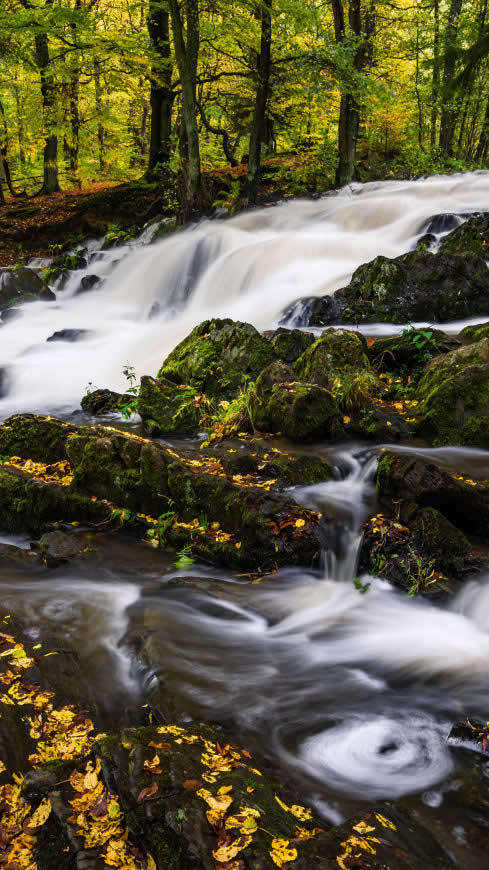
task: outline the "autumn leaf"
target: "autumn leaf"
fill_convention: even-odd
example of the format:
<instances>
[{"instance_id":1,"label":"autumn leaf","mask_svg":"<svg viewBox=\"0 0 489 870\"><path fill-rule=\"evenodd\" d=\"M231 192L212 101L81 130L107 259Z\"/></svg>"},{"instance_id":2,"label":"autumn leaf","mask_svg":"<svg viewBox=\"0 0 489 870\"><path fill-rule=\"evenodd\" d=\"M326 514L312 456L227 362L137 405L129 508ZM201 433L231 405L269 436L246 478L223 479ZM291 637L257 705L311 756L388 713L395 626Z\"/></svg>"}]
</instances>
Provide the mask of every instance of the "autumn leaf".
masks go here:
<instances>
[{"instance_id":1,"label":"autumn leaf","mask_svg":"<svg viewBox=\"0 0 489 870\"><path fill-rule=\"evenodd\" d=\"M249 835L241 835L238 839L234 840L231 844L219 846L212 854L217 862L221 862L223 863L232 860L241 851L246 848L252 841L252 837Z\"/></svg>"},{"instance_id":2,"label":"autumn leaf","mask_svg":"<svg viewBox=\"0 0 489 870\"><path fill-rule=\"evenodd\" d=\"M280 868L289 862L296 860L298 856L297 850L294 847L290 848L290 842L286 839L276 838L272 840L271 849L269 853L274 863Z\"/></svg>"},{"instance_id":3,"label":"autumn leaf","mask_svg":"<svg viewBox=\"0 0 489 870\"><path fill-rule=\"evenodd\" d=\"M137 798L137 802L139 803L155 795L158 791L158 784L155 782L153 782L152 785L142 789Z\"/></svg>"}]
</instances>

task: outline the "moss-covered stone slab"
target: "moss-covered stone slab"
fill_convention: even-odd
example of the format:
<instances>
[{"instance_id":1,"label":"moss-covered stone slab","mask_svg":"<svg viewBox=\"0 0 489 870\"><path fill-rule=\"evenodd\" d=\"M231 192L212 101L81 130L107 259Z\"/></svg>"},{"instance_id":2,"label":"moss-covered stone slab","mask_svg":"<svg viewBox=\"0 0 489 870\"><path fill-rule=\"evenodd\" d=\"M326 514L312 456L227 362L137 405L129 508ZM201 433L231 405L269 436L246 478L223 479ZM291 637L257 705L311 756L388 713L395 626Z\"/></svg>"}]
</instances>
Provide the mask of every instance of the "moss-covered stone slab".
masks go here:
<instances>
[{"instance_id":1,"label":"moss-covered stone slab","mask_svg":"<svg viewBox=\"0 0 489 870\"><path fill-rule=\"evenodd\" d=\"M196 327L171 353L164 362L158 373L158 378L165 378L177 384L190 385L199 392L204 392L209 396L229 397L245 384L248 379L254 380L263 369L277 357L273 345L250 324L224 319L206 320Z\"/></svg>"},{"instance_id":2,"label":"moss-covered stone slab","mask_svg":"<svg viewBox=\"0 0 489 870\"><path fill-rule=\"evenodd\" d=\"M313 333L308 332L298 329L288 329L284 327L280 327L275 330L264 333L265 337L271 342L279 359L288 364L294 363L304 352L309 347L314 343L315 337Z\"/></svg>"},{"instance_id":3,"label":"moss-covered stone slab","mask_svg":"<svg viewBox=\"0 0 489 870\"><path fill-rule=\"evenodd\" d=\"M317 341L305 350L294 366L294 371L299 380L305 383L317 383L331 390L334 384L335 376L343 372L359 371L370 368L367 352L367 344L365 338L356 332L343 329L327 329Z\"/></svg>"},{"instance_id":4,"label":"moss-covered stone slab","mask_svg":"<svg viewBox=\"0 0 489 870\"><path fill-rule=\"evenodd\" d=\"M489 337L436 358L428 365L419 383L417 394L420 420L419 429L420 434L437 444L464 444L483 447L489 446Z\"/></svg>"}]
</instances>

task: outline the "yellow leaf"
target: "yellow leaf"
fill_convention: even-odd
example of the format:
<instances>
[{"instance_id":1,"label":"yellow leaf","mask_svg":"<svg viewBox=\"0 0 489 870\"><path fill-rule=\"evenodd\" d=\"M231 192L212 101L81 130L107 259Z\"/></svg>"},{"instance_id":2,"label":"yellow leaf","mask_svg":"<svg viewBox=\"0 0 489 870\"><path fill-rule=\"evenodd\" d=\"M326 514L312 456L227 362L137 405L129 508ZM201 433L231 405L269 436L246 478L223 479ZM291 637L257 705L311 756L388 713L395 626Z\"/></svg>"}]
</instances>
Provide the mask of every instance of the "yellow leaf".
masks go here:
<instances>
[{"instance_id":1,"label":"yellow leaf","mask_svg":"<svg viewBox=\"0 0 489 870\"><path fill-rule=\"evenodd\" d=\"M272 840L271 849L269 853L276 865L280 868L287 863L296 860L298 856L297 850L294 848L289 848L289 840L278 838Z\"/></svg>"},{"instance_id":2,"label":"yellow leaf","mask_svg":"<svg viewBox=\"0 0 489 870\"><path fill-rule=\"evenodd\" d=\"M344 416L343 419L343 423L346 425L350 423L351 423L351 418L348 416Z\"/></svg>"},{"instance_id":3,"label":"yellow leaf","mask_svg":"<svg viewBox=\"0 0 489 870\"><path fill-rule=\"evenodd\" d=\"M363 820L353 827L353 830L362 835L375 831L375 827L370 826L366 824Z\"/></svg>"},{"instance_id":4,"label":"yellow leaf","mask_svg":"<svg viewBox=\"0 0 489 870\"><path fill-rule=\"evenodd\" d=\"M391 821L381 814L375 813L375 817L377 820L383 827L388 828L394 831L398 831L396 825Z\"/></svg>"},{"instance_id":5,"label":"yellow leaf","mask_svg":"<svg viewBox=\"0 0 489 870\"><path fill-rule=\"evenodd\" d=\"M0 773L3 773L6 769L6 767L4 763L0 760Z\"/></svg>"},{"instance_id":6,"label":"yellow leaf","mask_svg":"<svg viewBox=\"0 0 489 870\"><path fill-rule=\"evenodd\" d=\"M305 520L300 518L296 520L295 525L298 528L305 526Z\"/></svg>"},{"instance_id":7,"label":"yellow leaf","mask_svg":"<svg viewBox=\"0 0 489 870\"><path fill-rule=\"evenodd\" d=\"M230 844L220 846L212 853L216 861L224 863L234 858L237 854L248 846L252 841L252 837L246 834L241 836Z\"/></svg>"},{"instance_id":8,"label":"yellow leaf","mask_svg":"<svg viewBox=\"0 0 489 870\"><path fill-rule=\"evenodd\" d=\"M49 817L51 812L52 806L49 799L45 797L41 802L26 824L29 829L32 830L37 829L43 826Z\"/></svg>"}]
</instances>

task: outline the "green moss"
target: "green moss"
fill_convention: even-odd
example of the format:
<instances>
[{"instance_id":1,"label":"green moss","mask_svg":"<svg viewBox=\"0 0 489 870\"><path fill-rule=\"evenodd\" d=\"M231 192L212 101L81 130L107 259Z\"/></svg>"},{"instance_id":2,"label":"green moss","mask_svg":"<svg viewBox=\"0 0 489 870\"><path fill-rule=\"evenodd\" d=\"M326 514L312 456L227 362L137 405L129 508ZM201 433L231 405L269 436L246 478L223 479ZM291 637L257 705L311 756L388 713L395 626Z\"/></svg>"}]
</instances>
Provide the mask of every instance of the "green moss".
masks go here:
<instances>
[{"instance_id":1,"label":"green moss","mask_svg":"<svg viewBox=\"0 0 489 870\"><path fill-rule=\"evenodd\" d=\"M485 259L489 259L489 218L487 217L477 217L471 218L452 231L443 239L440 250L444 252L455 253L471 252L480 256Z\"/></svg>"},{"instance_id":2,"label":"green moss","mask_svg":"<svg viewBox=\"0 0 489 870\"><path fill-rule=\"evenodd\" d=\"M75 430L74 426L53 418L30 414L20 414L8 418L3 426L0 426L0 454L6 456L18 456L48 463L54 463L66 458L65 445L67 439Z\"/></svg>"},{"instance_id":3,"label":"green moss","mask_svg":"<svg viewBox=\"0 0 489 870\"><path fill-rule=\"evenodd\" d=\"M187 384L209 396L230 397L249 379L254 379L276 356L273 345L249 324L227 320L205 321L195 328L172 352L166 359L158 373L158 378L165 378L177 384Z\"/></svg>"},{"instance_id":4,"label":"green moss","mask_svg":"<svg viewBox=\"0 0 489 870\"><path fill-rule=\"evenodd\" d=\"M465 535L448 520L436 509L429 507L418 512L412 527L414 534L414 539L423 553L430 559L434 559L442 571L457 575L462 570L464 562L471 550L471 545Z\"/></svg>"},{"instance_id":5,"label":"green moss","mask_svg":"<svg viewBox=\"0 0 489 870\"><path fill-rule=\"evenodd\" d=\"M357 333L342 329L327 329L318 340L308 348L297 361L294 366L294 371L298 379L305 383L317 383L331 390L335 377L342 373L354 370L358 372L369 367L365 339Z\"/></svg>"},{"instance_id":6,"label":"green moss","mask_svg":"<svg viewBox=\"0 0 489 870\"><path fill-rule=\"evenodd\" d=\"M207 404L204 397L191 386L179 385L164 378L155 379L148 376L142 376L137 408L143 422L143 427L146 433L152 436L163 436L174 435L189 436L196 435L200 429L200 419L204 412L203 406Z\"/></svg>"}]
</instances>

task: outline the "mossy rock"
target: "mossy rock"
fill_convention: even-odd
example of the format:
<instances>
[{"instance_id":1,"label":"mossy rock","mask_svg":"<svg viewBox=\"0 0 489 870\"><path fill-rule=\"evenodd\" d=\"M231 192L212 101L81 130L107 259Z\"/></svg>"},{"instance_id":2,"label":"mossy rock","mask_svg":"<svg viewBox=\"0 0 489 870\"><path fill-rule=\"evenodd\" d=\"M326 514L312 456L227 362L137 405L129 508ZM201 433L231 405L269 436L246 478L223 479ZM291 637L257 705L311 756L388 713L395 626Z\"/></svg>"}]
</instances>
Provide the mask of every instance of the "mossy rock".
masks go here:
<instances>
[{"instance_id":1,"label":"mossy rock","mask_svg":"<svg viewBox=\"0 0 489 870\"><path fill-rule=\"evenodd\" d=\"M368 349L369 358L374 368L380 372L395 372L402 370L414 371L423 369L427 362L434 357L458 348L460 344L460 340L454 336L450 336L440 330L428 328L426 329L407 329L400 335L377 339L371 343Z\"/></svg>"},{"instance_id":2,"label":"mossy rock","mask_svg":"<svg viewBox=\"0 0 489 870\"><path fill-rule=\"evenodd\" d=\"M81 408L87 413L93 416L102 416L109 413L120 412L122 406L134 400L134 396L130 394L122 394L106 389L98 389L86 394L81 401Z\"/></svg>"},{"instance_id":3,"label":"mossy rock","mask_svg":"<svg viewBox=\"0 0 489 870\"><path fill-rule=\"evenodd\" d=\"M43 462L54 463L66 457L65 448L66 440L70 434L76 431L77 427L54 418L31 414L18 414L8 418L0 428L0 455L7 456L19 456Z\"/></svg>"},{"instance_id":4,"label":"mossy rock","mask_svg":"<svg viewBox=\"0 0 489 870\"><path fill-rule=\"evenodd\" d=\"M321 322L365 323L374 322L408 323L419 321L443 322L473 316L489 314L489 271L484 260L473 253L455 254L414 251L393 259L380 256L372 261L359 267L354 273L350 284L330 296L319 299L312 307L310 321L311 325L316 323L316 317L320 315Z\"/></svg>"},{"instance_id":5,"label":"mossy rock","mask_svg":"<svg viewBox=\"0 0 489 870\"><path fill-rule=\"evenodd\" d=\"M379 458L376 480L377 492L381 504L400 511L401 520L404 516L405 507L410 510L413 505L423 508L435 508L455 526L469 535L477 535L487 539L489 532L489 486L484 483L466 483L464 479L459 479L449 472L422 458L414 455L384 451Z\"/></svg>"},{"instance_id":6,"label":"mossy rock","mask_svg":"<svg viewBox=\"0 0 489 870\"><path fill-rule=\"evenodd\" d=\"M158 378L165 378L177 384L185 384L191 386L199 392L205 392L210 397L231 397L249 379L255 379L262 370L277 357L273 345L256 330L251 324L233 321L229 319L221 320L206 320L195 328L167 357L158 373Z\"/></svg>"},{"instance_id":7,"label":"mossy rock","mask_svg":"<svg viewBox=\"0 0 489 870\"><path fill-rule=\"evenodd\" d=\"M417 394L420 418L419 433L437 444L464 444L483 447L489 446L489 337L463 347L432 360L426 369L419 383Z\"/></svg>"},{"instance_id":8,"label":"mossy rock","mask_svg":"<svg viewBox=\"0 0 489 870\"><path fill-rule=\"evenodd\" d=\"M178 385L164 377L156 379L149 376L142 376L137 407L143 422L143 429L149 436L189 436L196 435L201 428L200 421L202 414L200 407L201 395L192 387L184 385Z\"/></svg>"},{"instance_id":9,"label":"mossy rock","mask_svg":"<svg viewBox=\"0 0 489 870\"><path fill-rule=\"evenodd\" d=\"M21 267L12 269L6 268L0 269L0 309L4 309L22 303L39 300L51 301L55 301L56 297L54 293L48 287L47 283L32 270L26 267Z\"/></svg>"},{"instance_id":10,"label":"mossy rock","mask_svg":"<svg viewBox=\"0 0 489 870\"><path fill-rule=\"evenodd\" d=\"M259 431L279 433L292 440L305 442L341 436L342 430L338 406L334 397L330 391L316 384L304 383L295 380L291 369L283 363L275 362L266 368L257 379L255 387L250 389L250 414L254 428Z\"/></svg>"},{"instance_id":11,"label":"mossy rock","mask_svg":"<svg viewBox=\"0 0 489 870\"><path fill-rule=\"evenodd\" d=\"M420 550L430 559L434 559L441 570L452 576L458 576L463 569L464 563L472 548L468 538L438 510L428 506L417 513L410 528L414 534L414 539Z\"/></svg>"},{"instance_id":12,"label":"mossy rock","mask_svg":"<svg viewBox=\"0 0 489 870\"><path fill-rule=\"evenodd\" d=\"M343 329L330 329L324 331L322 336L304 352L294 365L294 372L300 381L306 383L316 383L332 390L335 377L338 373L364 370L369 368L369 362L366 351L367 345L364 337L355 332Z\"/></svg>"},{"instance_id":13,"label":"mossy rock","mask_svg":"<svg viewBox=\"0 0 489 870\"><path fill-rule=\"evenodd\" d=\"M284 327L280 327L275 330L265 333L265 337L269 340L275 349L276 354L279 359L288 364L294 363L304 352L309 347L314 343L315 337L313 333L303 331L299 329L288 329Z\"/></svg>"},{"instance_id":14,"label":"mossy rock","mask_svg":"<svg viewBox=\"0 0 489 870\"><path fill-rule=\"evenodd\" d=\"M485 338L489 338L489 323L484 323L480 324L477 324L465 327L459 334L459 339L464 343L474 343Z\"/></svg>"},{"instance_id":15,"label":"mossy rock","mask_svg":"<svg viewBox=\"0 0 489 870\"><path fill-rule=\"evenodd\" d=\"M485 259L489 259L489 215L484 215L471 218L449 233L442 241L440 248L441 252L454 253L470 252Z\"/></svg>"}]
</instances>

